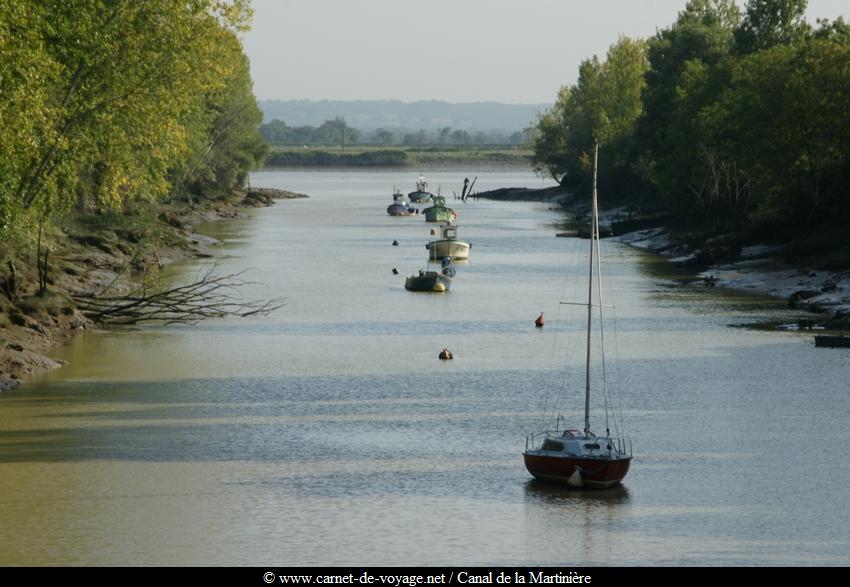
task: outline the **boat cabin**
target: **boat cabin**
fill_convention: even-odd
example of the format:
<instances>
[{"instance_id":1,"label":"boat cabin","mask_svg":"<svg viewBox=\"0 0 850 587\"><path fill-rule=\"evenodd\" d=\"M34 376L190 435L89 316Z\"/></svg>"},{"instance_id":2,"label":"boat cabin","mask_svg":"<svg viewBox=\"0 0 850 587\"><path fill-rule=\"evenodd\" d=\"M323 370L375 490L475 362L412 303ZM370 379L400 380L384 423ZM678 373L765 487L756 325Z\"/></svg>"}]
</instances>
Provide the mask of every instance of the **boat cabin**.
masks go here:
<instances>
[{"instance_id":1,"label":"boat cabin","mask_svg":"<svg viewBox=\"0 0 850 587\"><path fill-rule=\"evenodd\" d=\"M591 458L593 457L608 458L618 453L618 447L612 438L598 437L592 434L585 434L576 430L565 430L560 436L553 433L547 433L541 445L538 450L553 456L561 456Z\"/></svg>"}]
</instances>

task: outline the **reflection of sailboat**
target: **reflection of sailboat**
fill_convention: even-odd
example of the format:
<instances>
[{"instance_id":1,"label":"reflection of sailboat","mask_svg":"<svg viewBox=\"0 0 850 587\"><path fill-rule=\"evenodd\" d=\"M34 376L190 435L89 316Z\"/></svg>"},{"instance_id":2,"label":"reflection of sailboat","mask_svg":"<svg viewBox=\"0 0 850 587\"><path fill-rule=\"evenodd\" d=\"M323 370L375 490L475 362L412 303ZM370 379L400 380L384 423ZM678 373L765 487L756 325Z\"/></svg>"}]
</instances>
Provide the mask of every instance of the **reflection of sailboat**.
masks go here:
<instances>
[{"instance_id":1,"label":"reflection of sailboat","mask_svg":"<svg viewBox=\"0 0 850 587\"><path fill-rule=\"evenodd\" d=\"M587 345L585 393L585 416L583 429L559 429L562 416L558 415L555 429L534 433L527 437L524 457L526 468L538 480L562 483L575 487L607 488L619 484L628 472L632 456L624 438L611 436L609 429L604 436L598 436L591 432L590 415L591 334L594 307L599 310L600 340L602 329L602 306L599 271L599 244L596 173L599 146L595 146L592 208L590 260L588 294L587 307ZM597 299L595 304L593 293L594 270L596 271L597 287ZM606 429L608 421L608 405L606 401ZM603 350L603 376L604 380L604 354ZM607 395L607 387L602 391Z\"/></svg>"}]
</instances>

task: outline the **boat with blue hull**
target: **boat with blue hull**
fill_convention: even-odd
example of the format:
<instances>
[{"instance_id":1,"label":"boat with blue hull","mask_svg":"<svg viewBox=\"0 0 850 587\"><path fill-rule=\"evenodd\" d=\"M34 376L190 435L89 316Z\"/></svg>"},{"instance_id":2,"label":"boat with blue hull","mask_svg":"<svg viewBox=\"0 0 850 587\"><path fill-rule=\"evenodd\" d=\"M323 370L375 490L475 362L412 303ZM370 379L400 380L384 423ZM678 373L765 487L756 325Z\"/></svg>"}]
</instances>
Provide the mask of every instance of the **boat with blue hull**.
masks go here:
<instances>
[{"instance_id":1,"label":"boat with blue hull","mask_svg":"<svg viewBox=\"0 0 850 587\"><path fill-rule=\"evenodd\" d=\"M423 176L419 176L416 185L416 190L409 193L408 196L411 202L416 203L424 203L431 202L434 196L435 195L428 191L427 182Z\"/></svg>"},{"instance_id":2,"label":"boat with blue hull","mask_svg":"<svg viewBox=\"0 0 850 587\"><path fill-rule=\"evenodd\" d=\"M411 206L405 198L404 194L395 189L393 196L393 203L388 206L387 213L392 216L409 216L418 214L419 210Z\"/></svg>"}]
</instances>

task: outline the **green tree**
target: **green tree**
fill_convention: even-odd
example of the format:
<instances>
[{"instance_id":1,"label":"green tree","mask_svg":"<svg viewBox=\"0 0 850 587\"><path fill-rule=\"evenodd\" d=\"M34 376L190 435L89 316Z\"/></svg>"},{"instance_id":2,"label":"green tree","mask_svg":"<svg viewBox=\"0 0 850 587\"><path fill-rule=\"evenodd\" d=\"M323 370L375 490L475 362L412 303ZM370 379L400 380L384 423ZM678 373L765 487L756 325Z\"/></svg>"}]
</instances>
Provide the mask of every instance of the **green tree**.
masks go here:
<instances>
[{"instance_id":1,"label":"green tree","mask_svg":"<svg viewBox=\"0 0 850 587\"><path fill-rule=\"evenodd\" d=\"M263 140L270 144L277 145L285 145L292 144L292 132L285 122L278 119L275 119L268 123L261 125L260 130Z\"/></svg>"},{"instance_id":2,"label":"green tree","mask_svg":"<svg viewBox=\"0 0 850 587\"><path fill-rule=\"evenodd\" d=\"M402 143L406 146L410 146L421 147L425 142L426 138L426 134L423 128L413 133L409 133L404 136Z\"/></svg>"},{"instance_id":3,"label":"green tree","mask_svg":"<svg viewBox=\"0 0 850 587\"><path fill-rule=\"evenodd\" d=\"M36 34L42 37L53 74L46 78L49 132L39 136L34 151L22 168L12 197L26 210L39 203L49 207L65 207L75 199L78 203L117 207L136 198L156 198L169 192L168 170L188 155L187 134L179 118L196 105L196 97L211 88L222 86L228 71L216 60L218 31L242 29L250 15L245 1L224 2L213 0L131 2L127 0L46 0L41 3L43 19Z\"/></svg>"},{"instance_id":4,"label":"green tree","mask_svg":"<svg viewBox=\"0 0 850 587\"><path fill-rule=\"evenodd\" d=\"M850 100L843 88L850 87L850 47L821 39L815 39L794 46L778 45L746 57L736 65L729 87L715 108L706 111L704 124L714 130L714 143L726 143L727 161L733 161L740 171L740 176L751 183L752 198L748 211L747 222L788 228L793 224L797 230L807 230L825 223L842 225L850 219Z\"/></svg>"},{"instance_id":5,"label":"green tree","mask_svg":"<svg viewBox=\"0 0 850 587\"><path fill-rule=\"evenodd\" d=\"M695 204L702 198L701 188L711 168L697 122L700 111L714 103L726 87L734 59L735 33L740 22L740 13L732 0L690 0L671 27L658 32L649 42L648 53L649 67L643 99L644 110L637 127L637 137L642 149L636 165L660 198L658 204L678 212L681 218L700 223L705 217Z\"/></svg>"},{"instance_id":6,"label":"green tree","mask_svg":"<svg viewBox=\"0 0 850 587\"><path fill-rule=\"evenodd\" d=\"M595 140L600 140L602 155L608 163L599 180L612 190L625 189L626 185L637 180L632 168L635 124L642 111L641 97L647 68L644 43L623 37L609 48L604 63L595 57L584 61L580 66L576 85L561 88L553 108L539 116L534 144L534 165L540 171L552 176L563 184L575 184L589 180L589 155Z\"/></svg>"},{"instance_id":7,"label":"green tree","mask_svg":"<svg viewBox=\"0 0 850 587\"><path fill-rule=\"evenodd\" d=\"M379 145L386 146L394 144L395 140L395 135L391 131L381 128L375 130L374 139Z\"/></svg>"},{"instance_id":8,"label":"green tree","mask_svg":"<svg viewBox=\"0 0 850 587\"><path fill-rule=\"evenodd\" d=\"M49 81L58 75L59 67L50 57L43 33L47 17L43 6L34 0L22 0L18 2L0 2L0 154L0 242L10 242L13 232L19 237L25 234L23 203L16 193L21 179L27 172L31 162L38 157L42 139L53 134L52 121L55 116Z\"/></svg>"},{"instance_id":9,"label":"green tree","mask_svg":"<svg viewBox=\"0 0 850 587\"><path fill-rule=\"evenodd\" d=\"M811 27L805 22L804 18L808 0L749 0L747 4L745 14L740 27L736 32L736 37L739 50L743 53L754 53L781 44L793 44L799 42L811 32Z\"/></svg>"},{"instance_id":10,"label":"green tree","mask_svg":"<svg viewBox=\"0 0 850 587\"><path fill-rule=\"evenodd\" d=\"M259 133L262 114L253 95L249 64L239 41L232 31L218 30L219 39L216 44L219 63L227 65L223 79L223 85L210 87L204 94L198 96L198 106L183 116L183 125L189 132L190 154L185 163L174 170L176 187L185 194L229 193L244 185L248 172L258 166L266 156L268 150Z\"/></svg>"},{"instance_id":11,"label":"green tree","mask_svg":"<svg viewBox=\"0 0 850 587\"><path fill-rule=\"evenodd\" d=\"M328 145L340 145L344 152L345 144L355 144L359 139L359 132L348 126L344 118L337 117L332 120L327 120L316 129L316 135L321 144Z\"/></svg>"}]
</instances>

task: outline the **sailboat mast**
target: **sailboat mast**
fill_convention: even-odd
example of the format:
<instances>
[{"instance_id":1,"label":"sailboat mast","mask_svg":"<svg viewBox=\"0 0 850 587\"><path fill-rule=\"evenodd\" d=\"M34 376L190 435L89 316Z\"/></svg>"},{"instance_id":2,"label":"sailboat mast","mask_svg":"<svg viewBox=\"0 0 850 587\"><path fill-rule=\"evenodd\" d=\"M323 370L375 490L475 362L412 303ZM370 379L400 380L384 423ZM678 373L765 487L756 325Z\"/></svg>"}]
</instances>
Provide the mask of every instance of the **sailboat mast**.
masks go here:
<instances>
[{"instance_id":1,"label":"sailboat mast","mask_svg":"<svg viewBox=\"0 0 850 587\"><path fill-rule=\"evenodd\" d=\"M597 174L598 142L595 141L594 146L593 180L592 193L592 212L590 236L590 256L588 282L588 299L587 308L588 312L587 327L586 379L585 410L585 418L584 433L590 433L590 402L591 368L591 331L593 304L592 305L593 285L594 248L597 237L598 230L597 215Z\"/></svg>"}]
</instances>

